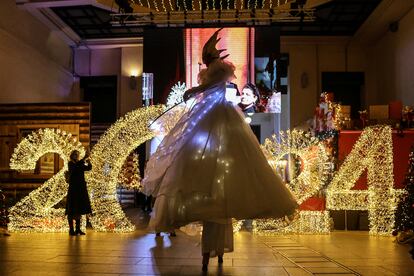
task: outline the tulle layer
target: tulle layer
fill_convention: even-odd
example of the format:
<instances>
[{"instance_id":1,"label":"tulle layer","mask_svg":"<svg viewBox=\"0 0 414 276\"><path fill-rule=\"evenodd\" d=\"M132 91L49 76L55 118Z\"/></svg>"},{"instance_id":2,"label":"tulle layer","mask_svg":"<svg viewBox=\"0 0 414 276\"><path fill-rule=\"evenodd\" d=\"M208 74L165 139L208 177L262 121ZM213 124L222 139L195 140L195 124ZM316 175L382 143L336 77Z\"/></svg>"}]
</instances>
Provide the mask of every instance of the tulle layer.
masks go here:
<instances>
[{"instance_id":1,"label":"tulle layer","mask_svg":"<svg viewBox=\"0 0 414 276\"><path fill-rule=\"evenodd\" d=\"M143 183L145 192L157 197L150 225L151 228L162 231L188 224L194 221L207 221L213 219L235 218L240 219L267 218L279 218L292 214L297 207L296 201L280 179L271 168L261 150L257 140L244 118L225 98L225 84L210 88L205 91L192 109L181 118L177 124L164 139L155 153L148 162Z\"/></svg>"}]
</instances>

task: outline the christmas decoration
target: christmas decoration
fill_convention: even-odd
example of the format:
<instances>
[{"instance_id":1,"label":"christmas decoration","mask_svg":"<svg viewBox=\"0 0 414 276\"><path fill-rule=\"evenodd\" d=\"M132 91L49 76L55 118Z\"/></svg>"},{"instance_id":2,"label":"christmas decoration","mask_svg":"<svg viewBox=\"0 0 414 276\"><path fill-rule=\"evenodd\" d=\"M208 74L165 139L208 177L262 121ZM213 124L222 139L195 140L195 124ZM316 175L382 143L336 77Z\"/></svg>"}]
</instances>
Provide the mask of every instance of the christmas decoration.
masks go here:
<instances>
[{"instance_id":1,"label":"christmas decoration","mask_svg":"<svg viewBox=\"0 0 414 276\"><path fill-rule=\"evenodd\" d=\"M401 243L405 243L411 240L414 240L414 182L414 145L409 156L409 164L406 176L404 181L405 189L405 193L402 197L399 203L395 213L395 228L393 232L394 235L397 235L397 241Z\"/></svg>"},{"instance_id":2,"label":"christmas decoration","mask_svg":"<svg viewBox=\"0 0 414 276\"><path fill-rule=\"evenodd\" d=\"M93 169L85 174L93 212L90 220L95 230L122 232L133 231L134 227L125 216L116 197L116 189L119 173L126 158L140 144L154 137L154 133L149 127L149 123L160 115L164 110L166 106L153 106L146 108L141 108L127 114L108 129L92 150L90 157ZM17 170L33 170L37 160L46 153L58 153L64 162L64 166L59 172L37 189L33 191L10 209L10 217L9 230L23 232L31 231L44 232L66 232L68 228L64 209L58 209L52 208L66 196L68 186L64 174L67 168L70 153L74 150L79 150L81 158L85 153L83 146L69 133L56 129L40 129L23 139L16 148L10 161L10 168Z\"/></svg>"},{"instance_id":3,"label":"christmas decoration","mask_svg":"<svg viewBox=\"0 0 414 276\"><path fill-rule=\"evenodd\" d=\"M319 190L325 182L330 167L327 163L327 157L324 146L318 139L314 137L308 132L294 129L285 132L281 131L278 138L274 134L271 139L266 139L262 148L269 161L269 163L280 176L284 179L288 179L287 185L294 195L298 203L300 204ZM296 165L292 164L298 170L296 177L286 176L286 167L282 165L286 163L286 157L295 159Z\"/></svg>"},{"instance_id":4,"label":"christmas decoration","mask_svg":"<svg viewBox=\"0 0 414 276\"><path fill-rule=\"evenodd\" d=\"M8 215L6 205L6 198L1 189L0 190L0 234L7 235L9 235L6 229L8 221ZM4 226L4 230L3 228Z\"/></svg>"},{"instance_id":5,"label":"christmas decoration","mask_svg":"<svg viewBox=\"0 0 414 276\"><path fill-rule=\"evenodd\" d=\"M37 160L46 153L57 153L64 162L63 168L56 174L42 185L27 196L15 204L10 210L10 222L7 228L11 231L22 232L64 232L68 231L68 227L64 209L58 209L52 208L65 197L68 189L68 185L64 175L68 168L69 157L72 150L77 150L82 158L86 152L80 142L69 133L56 129L46 129L34 131L20 142L15 149L10 160L10 168L16 170L30 170L35 168Z\"/></svg>"},{"instance_id":6,"label":"christmas decoration","mask_svg":"<svg viewBox=\"0 0 414 276\"><path fill-rule=\"evenodd\" d=\"M123 165L120 172L118 176L118 180L119 186L128 190L140 190L141 188L141 183L140 185L141 178L139 174L138 158L138 154L134 152L130 155L129 155L127 159Z\"/></svg>"},{"instance_id":7,"label":"christmas decoration","mask_svg":"<svg viewBox=\"0 0 414 276\"><path fill-rule=\"evenodd\" d=\"M244 222L244 220L240 220L232 219L233 231L235 233L239 232Z\"/></svg>"},{"instance_id":8,"label":"christmas decoration","mask_svg":"<svg viewBox=\"0 0 414 276\"><path fill-rule=\"evenodd\" d=\"M393 174L393 157L391 127L379 125L364 129L360 137L329 185L327 189L327 208L331 210L368 210L370 230L370 234L391 234L395 222L394 214L401 192L393 188L394 181ZM368 190L351 190L363 172L367 169L368 179Z\"/></svg>"},{"instance_id":9,"label":"christmas decoration","mask_svg":"<svg viewBox=\"0 0 414 276\"><path fill-rule=\"evenodd\" d=\"M345 119L342 113L342 108L340 104L333 102L333 93L328 92L321 93L318 106L315 109L313 122L312 131L315 136L322 135L326 132L336 131L342 128Z\"/></svg>"},{"instance_id":10,"label":"christmas decoration","mask_svg":"<svg viewBox=\"0 0 414 276\"><path fill-rule=\"evenodd\" d=\"M279 140L274 134L272 140L266 139L262 148L272 168L279 174L293 194L299 204L318 192L325 183L332 167L328 160L324 145L317 138L313 137L310 133L299 130L288 131L279 133ZM294 218L274 219L258 219L253 221L253 231L257 234L286 233L328 233L330 228L329 221L329 213L326 211L300 211ZM290 165L294 167L294 171L286 172L289 160L294 160ZM284 160L288 156L288 160Z\"/></svg>"},{"instance_id":11,"label":"christmas decoration","mask_svg":"<svg viewBox=\"0 0 414 276\"><path fill-rule=\"evenodd\" d=\"M268 219L270 220L253 220L253 233L260 235L264 235L283 234L288 233L311 234L326 234L330 232L332 223L330 218L329 211L300 211L298 217L291 222L287 224L286 221L280 220Z\"/></svg>"},{"instance_id":12,"label":"christmas decoration","mask_svg":"<svg viewBox=\"0 0 414 276\"><path fill-rule=\"evenodd\" d=\"M86 177L93 213L90 220L94 229L100 231L127 232L132 231L136 228L126 217L118 201L116 189L118 182L118 177L123 164L130 153L142 143L153 138L155 134L149 127L150 123L158 117L165 110L165 106L160 105L140 108L130 112L113 124L102 136L98 142L91 150L90 158L92 165L92 170L84 176Z\"/></svg>"},{"instance_id":13,"label":"christmas decoration","mask_svg":"<svg viewBox=\"0 0 414 276\"><path fill-rule=\"evenodd\" d=\"M164 136L173 128L181 117L191 108L193 102L194 101L190 100L185 104L183 103L172 107L165 112L155 120L151 122L150 127L150 128L153 132L155 136L163 137Z\"/></svg>"},{"instance_id":14,"label":"christmas decoration","mask_svg":"<svg viewBox=\"0 0 414 276\"><path fill-rule=\"evenodd\" d=\"M185 82L181 83L182 82L179 82L173 86L167 98L167 103L166 101L167 108L169 108L184 101L183 96L186 90L186 86Z\"/></svg>"},{"instance_id":15,"label":"christmas decoration","mask_svg":"<svg viewBox=\"0 0 414 276\"><path fill-rule=\"evenodd\" d=\"M404 106L403 110L402 111L402 123L403 127L407 128L411 128L413 126L414 120L414 108L410 106Z\"/></svg>"}]
</instances>

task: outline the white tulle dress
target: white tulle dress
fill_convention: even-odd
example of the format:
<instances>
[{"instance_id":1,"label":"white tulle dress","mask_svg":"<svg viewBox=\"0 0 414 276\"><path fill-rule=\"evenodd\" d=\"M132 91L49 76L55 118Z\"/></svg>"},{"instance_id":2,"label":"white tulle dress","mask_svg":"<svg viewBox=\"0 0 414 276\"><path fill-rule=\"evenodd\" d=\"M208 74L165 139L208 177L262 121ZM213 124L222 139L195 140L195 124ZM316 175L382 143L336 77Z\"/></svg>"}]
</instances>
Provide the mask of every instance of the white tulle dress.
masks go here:
<instances>
[{"instance_id":1,"label":"white tulle dress","mask_svg":"<svg viewBox=\"0 0 414 276\"><path fill-rule=\"evenodd\" d=\"M146 194L155 196L156 200L149 227L156 231L168 231L195 221L205 221L230 218L242 219L265 218L279 218L293 214L298 205L292 195L269 165L261 149L257 139L244 119L243 115L237 111L233 105L225 99L225 82L221 82L206 89L197 95L197 101L164 138L157 150L148 161L142 183Z\"/></svg>"}]
</instances>

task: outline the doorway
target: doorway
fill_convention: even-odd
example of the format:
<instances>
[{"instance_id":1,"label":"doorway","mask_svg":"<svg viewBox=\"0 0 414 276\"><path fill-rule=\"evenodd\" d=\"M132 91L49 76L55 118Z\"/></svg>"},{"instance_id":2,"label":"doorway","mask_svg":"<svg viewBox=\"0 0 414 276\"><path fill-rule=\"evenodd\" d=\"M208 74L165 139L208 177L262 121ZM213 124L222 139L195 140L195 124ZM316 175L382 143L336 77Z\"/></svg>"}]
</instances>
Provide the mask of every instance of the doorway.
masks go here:
<instances>
[{"instance_id":1,"label":"doorway","mask_svg":"<svg viewBox=\"0 0 414 276\"><path fill-rule=\"evenodd\" d=\"M342 104L351 106L351 118L358 118L358 111L362 110L364 93L364 72L322 72L322 91L327 92L334 92L334 101Z\"/></svg>"},{"instance_id":2,"label":"doorway","mask_svg":"<svg viewBox=\"0 0 414 276\"><path fill-rule=\"evenodd\" d=\"M82 92L82 100L91 103L91 124L99 124L112 123L116 121L117 117L117 76L94 76L90 77L80 77L80 87Z\"/></svg>"}]
</instances>

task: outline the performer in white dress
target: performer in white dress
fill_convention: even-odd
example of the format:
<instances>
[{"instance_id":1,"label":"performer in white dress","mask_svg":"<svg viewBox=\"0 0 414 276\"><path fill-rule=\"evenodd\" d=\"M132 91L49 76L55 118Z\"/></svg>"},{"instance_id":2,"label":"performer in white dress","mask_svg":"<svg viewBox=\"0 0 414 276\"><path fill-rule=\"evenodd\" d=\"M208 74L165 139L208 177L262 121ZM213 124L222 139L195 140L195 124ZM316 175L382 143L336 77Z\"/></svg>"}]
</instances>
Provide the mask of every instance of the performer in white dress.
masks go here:
<instances>
[{"instance_id":1,"label":"performer in white dress","mask_svg":"<svg viewBox=\"0 0 414 276\"><path fill-rule=\"evenodd\" d=\"M234 67L231 63L224 61L224 57L220 57L221 50L216 49L218 30L203 47L203 62L208 66L199 73L200 85L185 92L184 99L195 97L196 102L163 139L157 150L148 161L142 183L146 194L155 196L156 200L149 227L156 231L169 231L195 221L214 221L226 222L228 219L279 218L292 215L297 207L297 203L290 192L269 165L255 136L241 114L225 97L226 81L234 77ZM227 223L221 223L224 227Z\"/></svg>"}]
</instances>

